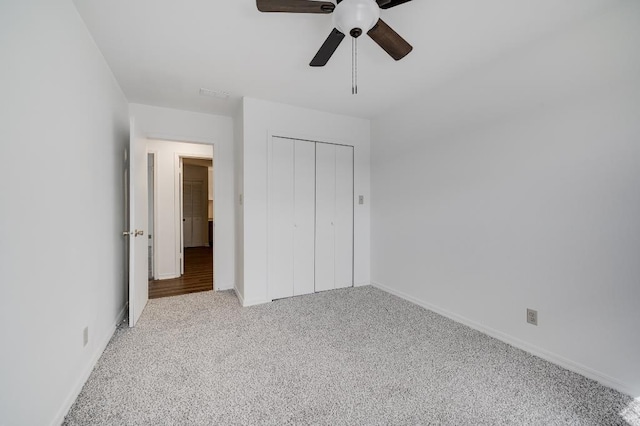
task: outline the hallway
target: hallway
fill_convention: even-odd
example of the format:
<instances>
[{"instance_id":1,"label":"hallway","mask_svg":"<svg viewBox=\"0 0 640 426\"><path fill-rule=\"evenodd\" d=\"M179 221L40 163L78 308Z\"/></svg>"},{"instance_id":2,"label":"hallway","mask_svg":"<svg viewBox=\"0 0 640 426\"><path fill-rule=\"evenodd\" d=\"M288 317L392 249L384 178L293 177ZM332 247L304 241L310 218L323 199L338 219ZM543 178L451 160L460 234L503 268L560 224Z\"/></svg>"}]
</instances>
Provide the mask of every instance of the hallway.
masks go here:
<instances>
[{"instance_id":1,"label":"hallway","mask_svg":"<svg viewBox=\"0 0 640 426\"><path fill-rule=\"evenodd\" d=\"M154 299L159 298L213 290L213 247L195 247L193 248L185 248L185 263L184 274L182 277L168 280L153 280L149 281L149 299Z\"/></svg>"}]
</instances>

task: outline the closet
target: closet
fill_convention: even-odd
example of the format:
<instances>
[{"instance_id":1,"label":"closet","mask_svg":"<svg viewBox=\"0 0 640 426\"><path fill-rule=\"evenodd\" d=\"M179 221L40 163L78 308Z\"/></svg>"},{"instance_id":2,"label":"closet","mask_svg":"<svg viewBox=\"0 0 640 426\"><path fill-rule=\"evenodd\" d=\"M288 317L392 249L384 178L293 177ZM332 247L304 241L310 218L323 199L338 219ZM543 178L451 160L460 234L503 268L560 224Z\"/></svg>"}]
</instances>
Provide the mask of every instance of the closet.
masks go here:
<instances>
[{"instance_id":1,"label":"closet","mask_svg":"<svg viewBox=\"0 0 640 426\"><path fill-rule=\"evenodd\" d=\"M354 199L353 164L353 147L277 137L272 137L269 143L268 209L268 251L267 255L269 298L276 299L353 286L353 203Z\"/></svg>"}]
</instances>

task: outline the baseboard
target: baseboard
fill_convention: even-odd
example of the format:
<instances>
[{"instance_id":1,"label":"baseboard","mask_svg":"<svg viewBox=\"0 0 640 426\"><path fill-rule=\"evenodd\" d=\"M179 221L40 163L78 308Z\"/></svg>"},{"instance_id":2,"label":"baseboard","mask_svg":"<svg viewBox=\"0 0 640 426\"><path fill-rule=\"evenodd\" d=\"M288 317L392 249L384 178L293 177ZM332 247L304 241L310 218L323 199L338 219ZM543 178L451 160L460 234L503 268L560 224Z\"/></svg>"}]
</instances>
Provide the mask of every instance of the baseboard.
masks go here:
<instances>
[{"instance_id":1,"label":"baseboard","mask_svg":"<svg viewBox=\"0 0 640 426\"><path fill-rule=\"evenodd\" d=\"M252 300L248 301L243 298L242 302L242 306L245 307L247 307L259 305L263 304L270 303L273 301L271 300Z\"/></svg>"},{"instance_id":2,"label":"baseboard","mask_svg":"<svg viewBox=\"0 0 640 426\"><path fill-rule=\"evenodd\" d=\"M356 283L355 282L354 287L361 287L371 285L371 282L362 282L360 283Z\"/></svg>"},{"instance_id":3,"label":"baseboard","mask_svg":"<svg viewBox=\"0 0 640 426\"><path fill-rule=\"evenodd\" d=\"M531 344L507 334L483 325L467 318L419 299L397 290L376 282L372 282L371 285L381 290L394 295L429 310L495 338L501 341L571 371L598 382L603 385L614 389L635 398L640 396L640 389L634 389L616 379L605 374L546 350Z\"/></svg>"},{"instance_id":4,"label":"baseboard","mask_svg":"<svg viewBox=\"0 0 640 426\"><path fill-rule=\"evenodd\" d=\"M241 306L244 306L244 298L241 292L234 286L234 288L233 288L237 298Z\"/></svg>"},{"instance_id":5,"label":"baseboard","mask_svg":"<svg viewBox=\"0 0 640 426\"><path fill-rule=\"evenodd\" d=\"M119 313L113 325L109 329L109 331L99 343L96 348L95 352L91 358L89 363L67 397L55 418L50 425L54 426L58 426L62 424L71 407L77 398L98 361L114 334L118 325L124 319L127 309L127 305L125 305Z\"/></svg>"},{"instance_id":6,"label":"baseboard","mask_svg":"<svg viewBox=\"0 0 640 426\"><path fill-rule=\"evenodd\" d=\"M235 284L233 283L227 283L218 285L214 283L214 287L216 291L220 291L235 290Z\"/></svg>"},{"instance_id":7,"label":"baseboard","mask_svg":"<svg viewBox=\"0 0 640 426\"><path fill-rule=\"evenodd\" d=\"M180 278L180 275L170 274L159 274L154 278L157 280L164 280Z\"/></svg>"}]
</instances>

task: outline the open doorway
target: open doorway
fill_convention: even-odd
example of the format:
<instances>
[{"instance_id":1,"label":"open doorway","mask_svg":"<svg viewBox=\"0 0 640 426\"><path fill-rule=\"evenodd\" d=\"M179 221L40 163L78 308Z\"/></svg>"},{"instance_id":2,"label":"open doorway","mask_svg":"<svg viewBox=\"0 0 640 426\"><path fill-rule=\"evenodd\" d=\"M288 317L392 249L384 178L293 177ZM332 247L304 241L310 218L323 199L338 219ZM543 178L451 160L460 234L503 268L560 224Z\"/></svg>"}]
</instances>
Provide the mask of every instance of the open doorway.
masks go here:
<instances>
[{"instance_id":1,"label":"open doorway","mask_svg":"<svg viewBox=\"0 0 640 426\"><path fill-rule=\"evenodd\" d=\"M214 178L213 146L180 142L156 141L148 146L150 168L148 180L149 184L149 197L154 199L154 203L149 202L149 208L154 210L149 219L151 235L149 245L150 270L149 299L214 290L214 243L215 239Z\"/></svg>"},{"instance_id":2,"label":"open doorway","mask_svg":"<svg viewBox=\"0 0 640 426\"><path fill-rule=\"evenodd\" d=\"M194 291L204 291L213 289L213 265L211 261L213 254L213 228L214 224L213 211L213 167L211 159L197 158L182 158L183 181L181 186L182 190L182 242L183 254L181 266L183 278L191 286Z\"/></svg>"}]
</instances>

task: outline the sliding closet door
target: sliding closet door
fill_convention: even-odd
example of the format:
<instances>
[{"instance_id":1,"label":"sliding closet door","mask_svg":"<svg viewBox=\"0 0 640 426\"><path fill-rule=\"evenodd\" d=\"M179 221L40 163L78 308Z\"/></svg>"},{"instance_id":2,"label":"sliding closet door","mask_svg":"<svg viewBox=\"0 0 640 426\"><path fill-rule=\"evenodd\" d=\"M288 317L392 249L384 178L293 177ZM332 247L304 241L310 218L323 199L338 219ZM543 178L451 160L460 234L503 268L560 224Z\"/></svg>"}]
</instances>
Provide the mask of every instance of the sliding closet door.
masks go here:
<instances>
[{"instance_id":1,"label":"sliding closet door","mask_svg":"<svg viewBox=\"0 0 640 426\"><path fill-rule=\"evenodd\" d=\"M268 188L268 274L269 298L276 299L294 296L293 278L294 274L293 250L294 230L294 140L273 137L270 143L270 152Z\"/></svg>"},{"instance_id":2,"label":"sliding closet door","mask_svg":"<svg viewBox=\"0 0 640 426\"><path fill-rule=\"evenodd\" d=\"M315 256L315 291L329 290L335 288L335 241L334 234L335 194L336 179L335 168L336 151L334 145L316 143L316 233Z\"/></svg>"},{"instance_id":3,"label":"sliding closet door","mask_svg":"<svg viewBox=\"0 0 640 426\"><path fill-rule=\"evenodd\" d=\"M294 228L293 251L293 265L294 295L314 293L315 233L315 143L297 140L294 143Z\"/></svg>"},{"instance_id":4,"label":"sliding closet door","mask_svg":"<svg viewBox=\"0 0 640 426\"><path fill-rule=\"evenodd\" d=\"M353 223L354 193L353 170L353 147L345 146L335 146L335 214L334 218L335 240L335 288L351 287L353 284Z\"/></svg>"}]
</instances>

